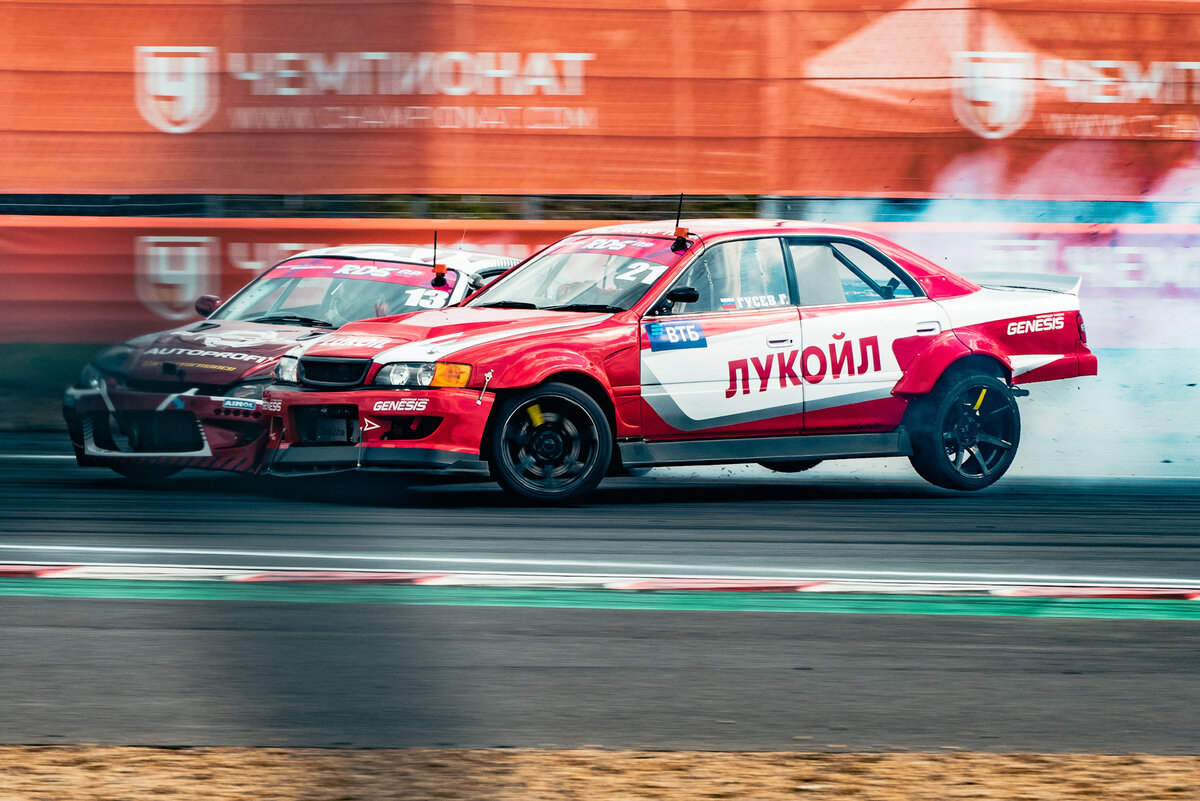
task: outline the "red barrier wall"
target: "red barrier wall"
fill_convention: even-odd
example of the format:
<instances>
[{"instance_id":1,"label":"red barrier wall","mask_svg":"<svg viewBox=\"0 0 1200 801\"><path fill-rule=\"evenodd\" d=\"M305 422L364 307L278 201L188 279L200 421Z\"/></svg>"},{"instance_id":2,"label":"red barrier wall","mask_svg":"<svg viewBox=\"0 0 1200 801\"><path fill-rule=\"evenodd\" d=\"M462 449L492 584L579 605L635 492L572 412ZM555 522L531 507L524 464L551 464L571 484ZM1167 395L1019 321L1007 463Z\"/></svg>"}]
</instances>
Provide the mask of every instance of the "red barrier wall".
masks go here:
<instances>
[{"instance_id":1,"label":"red barrier wall","mask_svg":"<svg viewBox=\"0 0 1200 801\"><path fill-rule=\"evenodd\" d=\"M0 5L0 109L0 193L261 193L730 194L1013 197L1039 199L1195 200L1200 112L1200 71L1193 52L1200 35L1198 0L974 0L659 0L619 4L572 0L362 0L351 5L323 0L70 0Z\"/></svg>"}]
</instances>

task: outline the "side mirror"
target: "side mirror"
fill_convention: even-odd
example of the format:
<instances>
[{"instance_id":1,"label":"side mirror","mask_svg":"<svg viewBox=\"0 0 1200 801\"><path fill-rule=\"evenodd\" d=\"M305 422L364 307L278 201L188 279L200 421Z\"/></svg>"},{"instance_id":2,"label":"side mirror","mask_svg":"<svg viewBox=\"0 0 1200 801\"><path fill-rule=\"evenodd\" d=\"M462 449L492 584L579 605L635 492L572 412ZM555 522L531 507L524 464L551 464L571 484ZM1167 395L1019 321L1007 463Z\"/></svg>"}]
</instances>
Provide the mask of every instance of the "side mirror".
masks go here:
<instances>
[{"instance_id":1,"label":"side mirror","mask_svg":"<svg viewBox=\"0 0 1200 801\"><path fill-rule=\"evenodd\" d=\"M700 296L698 290L692 287L676 287L669 291L665 297L665 300L672 303L693 303L699 301Z\"/></svg>"},{"instance_id":2,"label":"side mirror","mask_svg":"<svg viewBox=\"0 0 1200 801\"><path fill-rule=\"evenodd\" d=\"M696 288L683 286L685 287L675 287L669 291L649 313L652 317L670 314L674 303L693 303L699 301L699 293Z\"/></svg>"},{"instance_id":3,"label":"side mirror","mask_svg":"<svg viewBox=\"0 0 1200 801\"><path fill-rule=\"evenodd\" d=\"M197 314L206 317L213 313L222 303L222 299L215 295L203 295L196 299L194 308Z\"/></svg>"}]
</instances>

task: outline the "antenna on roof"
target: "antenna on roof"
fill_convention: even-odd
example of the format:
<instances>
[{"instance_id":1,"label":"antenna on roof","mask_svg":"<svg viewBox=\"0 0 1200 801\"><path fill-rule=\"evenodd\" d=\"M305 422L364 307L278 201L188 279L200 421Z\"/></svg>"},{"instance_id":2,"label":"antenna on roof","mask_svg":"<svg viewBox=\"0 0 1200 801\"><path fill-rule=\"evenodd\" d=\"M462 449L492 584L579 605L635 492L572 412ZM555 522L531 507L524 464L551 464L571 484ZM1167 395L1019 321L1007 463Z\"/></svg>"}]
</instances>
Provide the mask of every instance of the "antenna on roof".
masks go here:
<instances>
[{"instance_id":1,"label":"antenna on roof","mask_svg":"<svg viewBox=\"0 0 1200 801\"><path fill-rule=\"evenodd\" d=\"M686 250L691 246L687 238L689 234L688 229L680 226L684 194L680 192L675 227L675 239L671 246L672 252L681 252Z\"/></svg>"},{"instance_id":2,"label":"antenna on roof","mask_svg":"<svg viewBox=\"0 0 1200 801\"><path fill-rule=\"evenodd\" d=\"M444 286L446 282L447 265L437 263L437 232L435 228L433 243L433 268L434 276L430 285L437 287Z\"/></svg>"}]
</instances>

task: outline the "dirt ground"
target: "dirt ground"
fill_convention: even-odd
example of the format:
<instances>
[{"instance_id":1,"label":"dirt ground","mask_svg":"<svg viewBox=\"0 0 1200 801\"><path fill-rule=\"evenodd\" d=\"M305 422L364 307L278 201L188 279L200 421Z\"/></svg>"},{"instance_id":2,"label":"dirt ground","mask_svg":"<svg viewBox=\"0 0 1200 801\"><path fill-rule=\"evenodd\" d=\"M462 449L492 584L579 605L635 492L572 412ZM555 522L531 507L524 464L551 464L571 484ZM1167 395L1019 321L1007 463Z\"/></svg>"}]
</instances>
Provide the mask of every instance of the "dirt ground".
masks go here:
<instances>
[{"instance_id":1,"label":"dirt ground","mask_svg":"<svg viewBox=\"0 0 1200 801\"><path fill-rule=\"evenodd\" d=\"M688 799L818 800L942 801L950 799L1002 799L1006 801L1058 801L1062 799L1097 799L1101 801L1200 800L1200 756L980 754L875 754L656 752L592 750L383 750L39 746L0 748L0 801L141 801L145 799L180 801L285 800L290 801L379 801L441 799L493 801Z\"/></svg>"}]
</instances>

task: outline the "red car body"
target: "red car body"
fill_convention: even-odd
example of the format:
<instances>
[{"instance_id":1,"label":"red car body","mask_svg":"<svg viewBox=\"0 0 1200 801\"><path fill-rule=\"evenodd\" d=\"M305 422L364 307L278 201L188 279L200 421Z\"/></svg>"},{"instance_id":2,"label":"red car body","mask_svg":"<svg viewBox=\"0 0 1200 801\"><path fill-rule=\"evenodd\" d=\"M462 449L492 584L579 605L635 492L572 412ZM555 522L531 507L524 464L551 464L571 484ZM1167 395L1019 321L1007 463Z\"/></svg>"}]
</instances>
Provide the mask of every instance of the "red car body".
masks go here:
<instances>
[{"instance_id":1,"label":"red car body","mask_svg":"<svg viewBox=\"0 0 1200 801\"><path fill-rule=\"evenodd\" d=\"M988 485L1009 467L1019 439L1018 385L1096 374L1078 306L1078 280L1060 276L991 276L976 284L874 233L839 226L768 220L692 220L680 232L670 223L631 224L583 231L547 248L458 307L354 323L336 337L304 343L289 354L291 373L265 390L265 408L273 415L268 466L276 474L346 469L446 470L492 474L507 488L533 499L562 502L590 491L604 474L623 467L754 462L791 472L830 458L908 455L923 476L943 486L972 490ZM413 379L417 370L451 370L451 379ZM619 298L611 307L590 299Z\"/></svg>"},{"instance_id":2,"label":"red car body","mask_svg":"<svg viewBox=\"0 0 1200 801\"><path fill-rule=\"evenodd\" d=\"M368 245L335 247L295 254L269 269L224 303L214 297L198 300L196 310L212 312L208 319L137 338L101 352L86 368L77 385L65 390L64 415L79 466L105 466L134 479L159 479L186 467L252 473L259 468L266 442L266 423L261 396L279 357L299 343L333 335L344 322L400 309L434 308L459 301L473 289L514 264L515 260L490 254L453 250L437 253L446 270L442 277L434 275L432 249L408 246Z\"/></svg>"}]
</instances>

